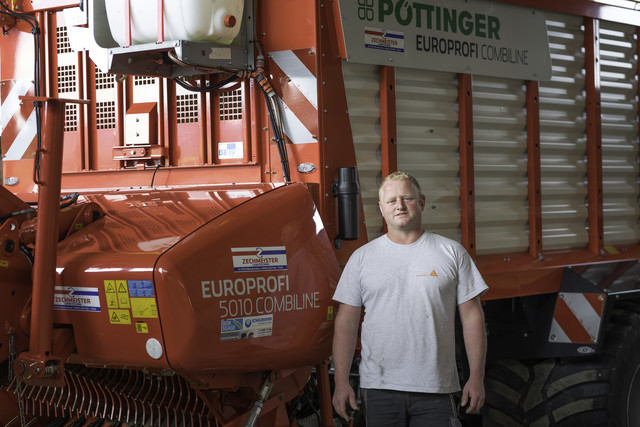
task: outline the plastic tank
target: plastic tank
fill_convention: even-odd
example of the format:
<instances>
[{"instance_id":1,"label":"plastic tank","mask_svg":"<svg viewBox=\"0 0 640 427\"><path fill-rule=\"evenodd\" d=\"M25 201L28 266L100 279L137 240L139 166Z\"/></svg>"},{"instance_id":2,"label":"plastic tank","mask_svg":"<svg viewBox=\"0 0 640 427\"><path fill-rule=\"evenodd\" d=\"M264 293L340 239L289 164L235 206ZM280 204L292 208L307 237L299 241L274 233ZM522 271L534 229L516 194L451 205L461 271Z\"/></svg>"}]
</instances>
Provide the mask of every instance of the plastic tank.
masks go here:
<instances>
[{"instance_id":1,"label":"plastic tank","mask_svg":"<svg viewBox=\"0 0 640 427\"><path fill-rule=\"evenodd\" d=\"M164 40L181 40L211 42L228 45L234 40L240 30L243 12L244 0L163 0ZM131 40L132 44L154 43L158 41L157 14L157 0L130 0ZM108 1L106 4L107 16L112 36L121 47L126 45L127 26L125 10L126 1Z\"/></svg>"}]
</instances>

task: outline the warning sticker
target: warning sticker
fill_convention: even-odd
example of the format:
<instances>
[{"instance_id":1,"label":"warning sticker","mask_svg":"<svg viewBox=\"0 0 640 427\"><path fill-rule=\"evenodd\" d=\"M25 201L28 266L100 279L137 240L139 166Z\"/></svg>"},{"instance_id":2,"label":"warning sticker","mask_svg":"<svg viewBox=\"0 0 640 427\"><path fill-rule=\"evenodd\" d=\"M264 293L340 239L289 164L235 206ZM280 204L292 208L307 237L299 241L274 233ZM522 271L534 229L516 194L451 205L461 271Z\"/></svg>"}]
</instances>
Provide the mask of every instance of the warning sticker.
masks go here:
<instances>
[{"instance_id":1,"label":"warning sticker","mask_svg":"<svg viewBox=\"0 0 640 427\"><path fill-rule=\"evenodd\" d=\"M146 323L142 322L136 322L136 329L137 333L149 333L148 325Z\"/></svg>"},{"instance_id":2,"label":"warning sticker","mask_svg":"<svg viewBox=\"0 0 640 427\"><path fill-rule=\"evenodd\" d=\"M138 298L151 297L155 297L152 281L150 280L129 280L128 283L129 293L131 298Z\"/></svg>"},{"instance_id":3,"label":"warning sticker","mask_svg":"<svg viewBox=\"0 0 640 427\"><path fill-rule=\"evenodd\" d=\"M118 301L119 308L130 308L129 296L129 292L126 280L116 280L115 284Z\"/></svg>"},{"instance_id":4,"label":"warning sticker","mask_svg":"<svg viewBox=\"0 0 640 427\"><path fill-rule=\"evenodd\" d=\"M115 282L114 280L104 280L105 293L107 302L107 308L117 308L119 307L118 303L118 299L116 291Z\"/></svg>"},{"instance_id":5,"label":"warning sticker","mask_svg":"<svg viewBox=\"0 0 640 427\"><path fill-rule=\"evenodd\" d=\"M90 311L101 312L98 288L92 287L58 286L56 286L54 293L54 309L58 310L81 311Z\"/></svg>"},{"instance_id":6,"label":"warning sticker","mask_svg":"<svg viewBox=\"0 0 640 427\"><path fill-rule=\"evenodd\" d=\"M109 318L111 324L127 324L127 325L131 324L131 319L130 314L128 310L118 309L109 309Z\"/></svg>"},{"instance_id":7,"label":"warning sticker","mask_svg":"<svg viewBox=\"0 0 640 427\"><path fill-rule=\"evenodd\" d=\"M284 246L274 246L272 247L254 247L232 248L234 269L235 272L262 271L272 271L287 270L287 265L286 250Z\"/></svg>"},{"instance_id":8,"label":"warning sticker","mask_svg":"<svg viewBox=\"0 0 640 427\"><path fill-rule=\"evenodd\" d=\"M158 316L157 308L155 298L131 298L131 302L132 316L138 318L157 318Z\"/></svg>"},{"instance_id":9,"label":"warning sticker","mask_svg":"<svg viewBox=\"0 0 640 427\"><path fill-rule=\"evenodd\" d=\"M7 267L9 266L9 262L6 260L0 260L0 267Z\"/></svg>"},{"instance_id":10,"label":"warning sticker","mask_svg":"<svg viewBox=\"0 0 640 427\"><path fill-rule=\"evenodd\" d=\"M258 316L230 319L223 319L221 322L221 341L227 341L263 337L272 335L273 321L273 314L270 315Z\"/></svg>"}]
</instances>

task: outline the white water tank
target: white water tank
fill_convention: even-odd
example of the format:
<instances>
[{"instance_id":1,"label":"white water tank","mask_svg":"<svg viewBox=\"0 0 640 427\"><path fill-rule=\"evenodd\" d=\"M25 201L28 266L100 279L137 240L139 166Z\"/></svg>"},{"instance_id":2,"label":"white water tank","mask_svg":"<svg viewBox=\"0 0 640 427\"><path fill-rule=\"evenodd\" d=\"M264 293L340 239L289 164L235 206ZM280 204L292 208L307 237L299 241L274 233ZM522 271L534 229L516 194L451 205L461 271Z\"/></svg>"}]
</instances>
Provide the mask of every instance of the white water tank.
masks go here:
<instances>
[{"instance_id":1,"label":"white water tank","mask_svg":"<svg viewBox=\"0 0 640 427\"><path fill-rule=\"evenodd\" d=\"M231 43L238 34L241 24L244 4L244 0L163 0L164 40L181 40L218 43L227 45ZM154 43L158 41L157 14L158 0L130 0L131 40L132 44ZM126 46L128 24L125 12L126 0L110 0L105 2L110 30L115 41L121 46Z\"/></svg>"}]
</instances>

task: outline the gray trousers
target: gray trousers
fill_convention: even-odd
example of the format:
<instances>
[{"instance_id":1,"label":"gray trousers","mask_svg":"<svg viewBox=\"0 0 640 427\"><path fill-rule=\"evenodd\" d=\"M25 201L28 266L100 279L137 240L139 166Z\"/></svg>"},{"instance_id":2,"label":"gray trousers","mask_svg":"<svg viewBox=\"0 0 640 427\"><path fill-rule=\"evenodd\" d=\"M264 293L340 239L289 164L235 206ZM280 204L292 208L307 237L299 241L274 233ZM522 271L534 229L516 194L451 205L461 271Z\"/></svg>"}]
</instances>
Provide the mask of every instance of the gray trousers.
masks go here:
<instances>
[{"instance_id":1,"label":"gray trousers","mask_svg":"<svg viewBox=\"0 0 640 427\"><path fill-rule=\"evenodd\" d=\"M440 427L459 426L455 405L451 394L439 394L408 392L377 389L361 389L365 417L367 427Z\"/></svg>"}]
</instances>

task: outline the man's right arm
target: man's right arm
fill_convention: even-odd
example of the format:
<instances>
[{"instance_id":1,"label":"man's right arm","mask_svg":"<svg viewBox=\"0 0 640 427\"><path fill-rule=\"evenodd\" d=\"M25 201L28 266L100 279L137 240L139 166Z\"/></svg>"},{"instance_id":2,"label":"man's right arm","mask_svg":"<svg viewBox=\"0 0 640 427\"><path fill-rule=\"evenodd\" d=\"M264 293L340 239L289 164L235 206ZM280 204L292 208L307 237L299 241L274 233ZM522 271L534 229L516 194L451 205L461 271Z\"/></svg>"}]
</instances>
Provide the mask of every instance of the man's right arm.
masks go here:
<instances>
[{"instance_id":1,"label":"man's right arm","mask_svg":"<svg viewBox=\"0 0 640 427\"><path fill-rule=\"evenodd\" d=\"M357 340L358 329L361 316L361 307L341 303L336 317L334 326L333 353L335 388L333 398L333 404L337 413L346 420L349 418L346 411L346 402L349 402L352 409L358 410L354 391L349 382L349 377Z\"/></svg>"}]
</instances>

